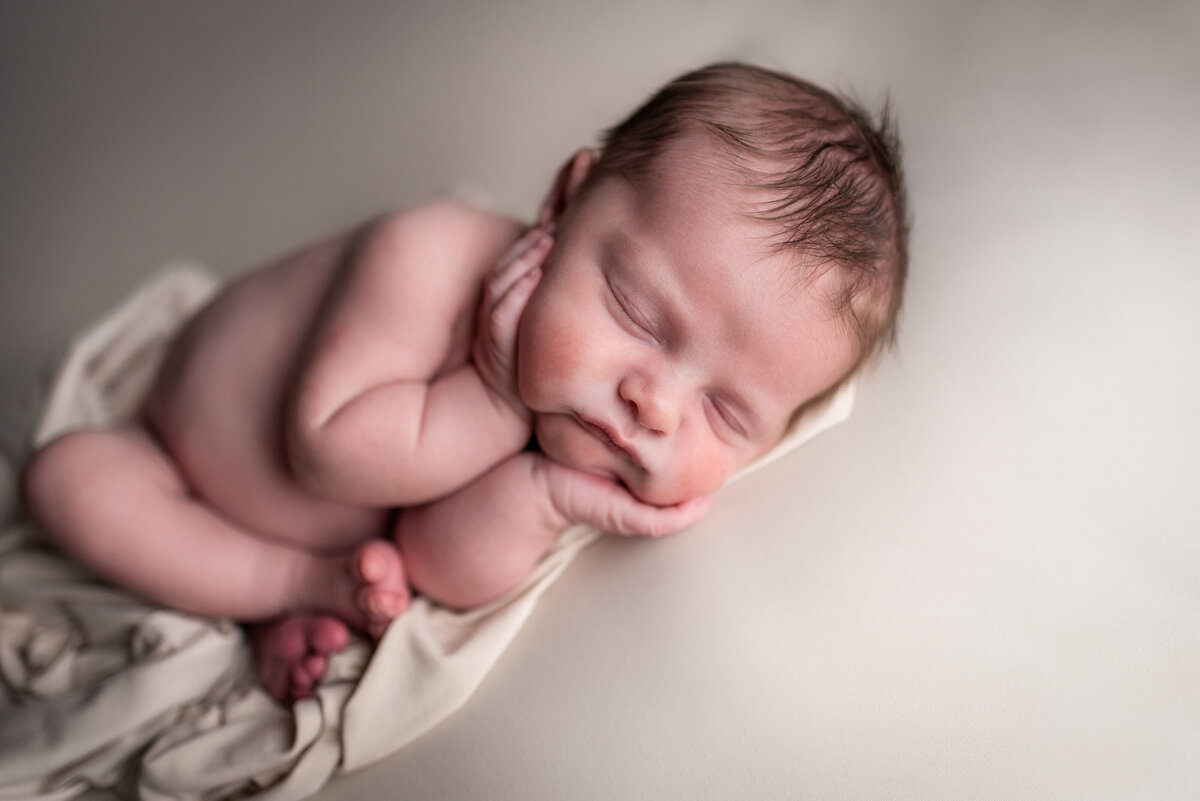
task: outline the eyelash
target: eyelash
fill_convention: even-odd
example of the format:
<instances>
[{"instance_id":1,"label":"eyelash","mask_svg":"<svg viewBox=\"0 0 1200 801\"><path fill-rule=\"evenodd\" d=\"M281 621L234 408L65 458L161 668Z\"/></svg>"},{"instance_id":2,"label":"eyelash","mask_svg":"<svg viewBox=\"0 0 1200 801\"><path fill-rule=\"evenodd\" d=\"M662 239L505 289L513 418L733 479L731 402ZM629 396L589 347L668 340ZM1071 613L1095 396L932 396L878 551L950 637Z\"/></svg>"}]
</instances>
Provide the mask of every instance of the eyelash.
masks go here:
<instances>
[{"instance_id":1,"label":"eyelash","mask_svg":"<svg viewBox=\"0 0 1200 801\"><path fill-rule=\"evenodd\" d=\"M746 431L735 416L732 414L724 404L717 400L710 398L708 401L717 415L721 420L723 425L740 437L746 437Z\"/></svg>"},{"instance_id":2,"label":"eyelash","mask_svg":"<svg viewBox=\"0 0 1200 801\"><path fill-rule=\"evenodd\" d=\"M616 307L619 311L619 316L623 318L622 324L636 335L651 339L657 342L659 338L631 312L626 303L613 285L611 281L607 281L610 294Z\"/></svg>"}]
</instances>

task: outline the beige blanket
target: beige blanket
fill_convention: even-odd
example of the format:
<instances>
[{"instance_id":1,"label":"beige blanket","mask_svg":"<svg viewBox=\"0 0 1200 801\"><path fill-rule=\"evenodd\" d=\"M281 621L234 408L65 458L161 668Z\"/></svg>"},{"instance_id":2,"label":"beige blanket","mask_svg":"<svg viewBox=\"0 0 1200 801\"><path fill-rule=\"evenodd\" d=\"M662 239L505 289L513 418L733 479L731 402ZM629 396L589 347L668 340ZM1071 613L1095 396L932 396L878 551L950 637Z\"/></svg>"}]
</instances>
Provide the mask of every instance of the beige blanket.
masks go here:
<instances>
[{"instance_id":1,"label":"beige blanket","mask_svg":"<svg viewBox=\"0 0 1200 801\"><path fill-rule=\"evenodd\" d=\"M362 641L333 658L328 677L314 696L282 709L254 684L248 649L240 627L229 621L200 618L156 607L100 581L53 552L16 510L0 529L0 799L66 799L95 786L119 786L140 799L215 799L233 796L278 800L302 798L318 791L332 776L378 760L423 734L468 699L527 618L541 595L580 551L601 534L582 526L565 532L531 578L503 599L467 613L454 613L420 599L391 626L372 654ZM145 388L174 329L214 292L215 281L192 267L171 267L76 341L56 380L34 438L39 443L71 427L112 424L128 413ZM852 385L801 421L786 441L752 467L759 466L848 416L853 402ZM14 470L5 465L0 480L11 484ZM0 487L0 497L11 497L10 487Z\"/></svg>"}]
</instances>

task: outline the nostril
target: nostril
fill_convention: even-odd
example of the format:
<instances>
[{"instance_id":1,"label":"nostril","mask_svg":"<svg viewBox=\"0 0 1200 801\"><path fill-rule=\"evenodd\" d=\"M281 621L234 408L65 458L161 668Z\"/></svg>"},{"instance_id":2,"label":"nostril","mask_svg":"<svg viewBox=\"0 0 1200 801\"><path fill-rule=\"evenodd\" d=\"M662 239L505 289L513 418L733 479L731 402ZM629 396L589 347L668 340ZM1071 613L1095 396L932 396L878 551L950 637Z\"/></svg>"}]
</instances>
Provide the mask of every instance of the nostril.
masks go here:
<instances>
[{"instance_id":1,"label":"nostril","mask_svg":"<svg viewBox=\"0 0 1200 801\"><path fill-rule=\"evenodd\" d=\"M631 376L621 383L618 389L618 394L627 405L633 418L641 427L660 434L670 433L673 416L669 407L668 399L661 393L663 388L642 377Z\"/></svg>"},{"instance_id":2,"label":"nostril","mask_svg":"<svg viewBox=\"0 0 1200 801\"><path fill-rule=\"evenodd\" d=\"M666 406L652 400L644 400L637 407L636 416L643 427L658 434L664 434L669 433L671 416Z\"/></svg>"}]
</instances>

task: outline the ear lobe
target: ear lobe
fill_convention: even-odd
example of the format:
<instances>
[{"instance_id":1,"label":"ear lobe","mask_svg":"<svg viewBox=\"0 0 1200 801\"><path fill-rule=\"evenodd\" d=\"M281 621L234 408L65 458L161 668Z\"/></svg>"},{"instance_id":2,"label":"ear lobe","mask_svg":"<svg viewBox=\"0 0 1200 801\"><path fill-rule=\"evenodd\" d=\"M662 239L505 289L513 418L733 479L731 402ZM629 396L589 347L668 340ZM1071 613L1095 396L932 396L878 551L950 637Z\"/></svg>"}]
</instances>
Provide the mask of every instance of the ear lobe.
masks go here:
<instances>
[{"instance_id":1,"label":"ear lobe","mask_svg":"<svg viewBox=\"0 0 1200 801\"><path fill-rule=\"evenodd\" d=\"M576 152L560 169L553 185L543 202L537 218L537 226L546 227L557 221L565 211L571 201L590 173L596 159L595 150L585 147Z\"/></svg>"}]
</instances>

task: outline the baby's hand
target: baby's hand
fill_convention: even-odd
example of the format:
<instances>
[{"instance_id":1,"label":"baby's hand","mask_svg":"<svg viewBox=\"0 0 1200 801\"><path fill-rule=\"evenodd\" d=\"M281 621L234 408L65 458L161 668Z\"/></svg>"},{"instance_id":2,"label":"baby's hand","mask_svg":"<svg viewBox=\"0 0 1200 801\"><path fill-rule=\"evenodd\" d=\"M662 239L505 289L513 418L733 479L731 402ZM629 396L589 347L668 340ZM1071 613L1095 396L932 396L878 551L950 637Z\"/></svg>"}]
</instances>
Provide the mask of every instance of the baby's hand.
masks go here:
<instances>
[{"instance_id":1,"label":"baby's hand","mask_svg":"<svg viewBox=\"0 0 1200 801\"><path fill-rule=\"evenodd\" d=\"M501 259L486 280L477 320L476 335L473 347L473 362L485 385L497 396L523 416L528 414L518 394L516 382L516 342L518 325L525 306L541 277L541 267L553 244L552 235L545 227L532 229L519 239Z\"/></svg>"},{"instance_id":2,"label":"baby's hand","mask_svg":"<svg viewBox=\"0 0 1200 801\"><path fill-rule=\"evenodd\" d=\"M539 470L552 504L559 514L572 523L584 523L605 531L623 535L658 537L680 531L702 518L711 506L711 494L665 507L650 505L637 499L626 489L615 482L561 465L541 456Z\"/></svg>"}]
</instances>

